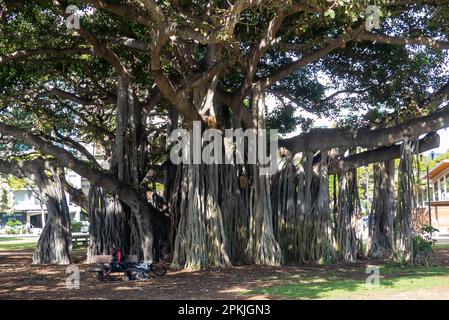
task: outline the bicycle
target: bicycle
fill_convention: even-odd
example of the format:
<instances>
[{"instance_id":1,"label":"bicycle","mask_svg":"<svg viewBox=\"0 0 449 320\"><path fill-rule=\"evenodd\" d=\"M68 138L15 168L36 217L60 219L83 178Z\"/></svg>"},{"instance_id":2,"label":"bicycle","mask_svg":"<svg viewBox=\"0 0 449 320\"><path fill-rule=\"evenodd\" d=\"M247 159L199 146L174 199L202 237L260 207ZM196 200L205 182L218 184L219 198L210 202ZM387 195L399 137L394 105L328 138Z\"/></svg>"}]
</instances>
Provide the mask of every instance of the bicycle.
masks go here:
<instances>
[{"instance_id":1,"label":"bicycle","mask_svg":"<svg viewBox=\"0 0 449 320\"><path fill-rule=\"evenodd\" d=\"M157 265L153 263L148 264L145 260L139 264L134 266L134 267L128 269L129 272L132 278L139 280L146 280L149 278L149 274L152 272L154 274L159 277L165 276L166 272L166 268L165 267L161 265Z\"/></svg>"}]
</instances>

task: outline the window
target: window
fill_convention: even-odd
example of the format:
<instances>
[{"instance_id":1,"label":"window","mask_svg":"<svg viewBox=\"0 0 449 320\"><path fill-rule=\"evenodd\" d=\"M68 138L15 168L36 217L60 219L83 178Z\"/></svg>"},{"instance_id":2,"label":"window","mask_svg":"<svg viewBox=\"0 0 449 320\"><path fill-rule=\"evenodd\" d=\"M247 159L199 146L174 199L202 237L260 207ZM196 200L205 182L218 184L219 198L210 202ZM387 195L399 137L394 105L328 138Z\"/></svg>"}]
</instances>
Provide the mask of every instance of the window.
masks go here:
<instances>
[{"instance_id":1,"label":"window","mask_svg":"<svg viewBox=\"0 0 449 320\"><path fill-rule=\"evenodd\" d=\"M33 196L32 197L33 201L33 205L40 205L40 201L37 197Z\"/></svg>"},{"instance_id":2,"label":"window","mask_svg":"<svg viewBox=\"0 0 449 320\"><path fill-rule=\"evenodd\" d=\"M447 195L445 181L444 176L440 178L440 186L439 184L440 190L440 198L441 200L445 200L446 198L446 193Z\"/></svg>"},{"instance_id":3,"label":"window","mask_svg":"<svg viewBox=\"0 0 449 320\"><path fill-rule=\"evenodd\" d=\"M425 195L425 189L423 188L418 188L417 193L417 206L419 207L423 207L426 200Z\"/></svg>"},{"instance_id":4,"label":"window","mask_svg":"<svg viewBox=\"0 0 449 320\"><path fill-rule=\"evenodd\" d=\"M25 202L25 194L21 191L18 191L14 192L14 203L17 205L21 204Z\"/></svg>"},{"instance_id":5,"label":"window","mask_svg":"<svg viewBox=\"0 0 449 320\"><path fill-rule=\"evenodd\" d=\"M433 190L434 194L434 201L439 201L439 193L438 182L436 182L435 181Z\"/></svg>"},{"instance_id":6,"label":"window","mask_svg":"<svg viewBox=\"0 0 449 320\"><path fill-rule=\"evenodd\" d=\"M446 198L444 199L449 200L449 175L448 173L445 177L445 181L446 193Z\"/></svg>"}]
</instances>

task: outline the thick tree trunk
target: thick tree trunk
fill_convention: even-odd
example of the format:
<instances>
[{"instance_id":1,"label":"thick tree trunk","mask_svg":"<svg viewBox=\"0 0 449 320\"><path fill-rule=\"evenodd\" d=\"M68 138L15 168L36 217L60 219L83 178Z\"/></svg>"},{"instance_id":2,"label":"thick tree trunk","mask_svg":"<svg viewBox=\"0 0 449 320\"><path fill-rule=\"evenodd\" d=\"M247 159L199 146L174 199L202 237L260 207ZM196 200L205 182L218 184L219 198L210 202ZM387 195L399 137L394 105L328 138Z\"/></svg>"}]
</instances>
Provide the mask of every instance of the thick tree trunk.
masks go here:
<instances>
[{"instance_id":1,"label":"thick tree trunk","mask_svg":"<svg viewBox=\"0 0 449 320\"><path fill-rule=\"evenodd\" d=\"M179 211L175 209L171 211L175 214L173 220L178 222L173 255L173 266L194 270L210 267L223 267L232 266L227 250L227 236L224 221L222 208L220 204L221 197L220 184L220 164L189 164L182 168L182 178L178 176L178 185L176 189L182 192L181 199L174 196L171 203L179 207ZM218 78L210 82L208 86L195 89L192 95L193 104L204 118L212 121L209 125L216 128L216 121L213 100ZM211 64L214 60L217 53L213 44L207 47L207 64ZM194 141L198 143L202 145L203 141ZM192 147L192 154L197 151ZM214 150L214 152L222 152L222 150ZM195 130L191 130L191 137ZM191 123L187 126L192 128Z\"/></svg>"},{"instance_id":2,"label":"thick tree trunk","mask_svg":"<svg viewBox=\"0 0 449 320\"><path fill-rule=\"evenodd\" d=\"M311 255L313 260L322 263L333 261L335 254L333 246L332 231L332 217L330 209L329 186L328 163L328 152L322 149L318 181L316 181L318 184L317 189L318 195L312 211L313 217L315 224L313 234L313 243Z\"/></svg>"},{"instance_id":3,"label":"thick tree trunk","mask_svg":"<svg viewBox=\"0 0 449 320\"><path fill-rule=\"evenodd\" d=\"M243 165L222 165L219 167L220 173L220 206L222 210L226 237L226 250L233 264L240 264L249 262L246 255L246 246L248 242L249 230L249 177Z\"/></svg>"},{"instance_id":4,"label":"thick tree trunk","mask_svg":"<svg viewBox=\"0 0 449 320\"><path fill-rule=\"evenodd\" d=\"M357 224L360 214L360 204L358 195L357 176L355 169L354 171L343 174L339 176L339 182L340 182L338 198L338 209L335 224L335 233L336 255L338 260L344 262L353 262L357 260L358 253Z\"/></svg>"},{"instance_id":5,"label":"thick tree trunk","mask_svg":"<svg viewBox=\"0 0 449 320\"><path fill-rule=\"evenodd\" d=\"M90 238L88 250L88 262L92 256L102 254L110 254L113 247L120 248L125 254L135 254L148 261L156 261L166 257L170 249L167 245L169 243L168 234L169 219L149 205L145 200L136 201L134 206L129 207L125 204L116 196L106 195L104 191L100 188L92 186L89 195L89 204ZM152 231L157 229L157 234Z\"/></svg>"},{"instance_id":6,"label":"thick tree trunk","mask_svg":"<svg viewBox=\"0 0 449 320\"><path fill-rule=\"evenodd\" d=\"M413 156L417 148L417 141L405 135L401 149L401 156L399 170L397 212L394 218L395 253L396 259L403 260L413 266L413 216L416 205L415 204L415 191L414 193L415 184L413 168Z\"/></svg>"},{"instance_id":7,"label":"thick tree trunk","mask_svg":"<svg viewBox=\"0 0 449 320\"><path fill-rule=\"evenodd\" d=\"M71 264L71 259L70 253L72 244L71 242L70 219L69 210L63 187L58 174L54 170L51 177L47 177L44 170L41 168L34 173L34 179L45 199L48 216L45 226L39 238L36 250L33 256L33 264Z\"/></svg>"},{"instance_id":8,"label":"thick tree trunk","mask_svg":"<svg viewBox=\"0 0 449 320\"><path fill-rule=\"evenodd\" d=\"M394 206L394 192L395 160L391 160L387 162L382 162L374 165L374 195L372 209L370 216L369 231L368 255L372 257L391 258L393 253L394 243L394 230L393 226Z\"/></svg>"},{"instance_id":9,"label":"thick tree trunk","mask_svg":"<svg viewBox=\"0 0 449 320\"><path fill-rule=\"evenodd\" d=\"M126 253L130 252L130 228L127 217L120 202L116 197L108 198L103 189L92 185L89 192L89 220L90 224L89 235L90 236L87 257L89 263L93 255L110 255L113 247L117 248Z\"/></svg>"},{"instance_id":10,"label":"thick tree trunk","mask_svg":"<svg viewBox=\"0 0 449 320\"><path fill-rule=\"evenodd\" d=\"M182 190L183 190L180 208L180 217L175 242L173 260L173 266L194 270L210 267L221 267L232 266L226 250L226 236L224 228L222 213L219 203L218 186L220 180L217 165L200 165L186 165L183 170L184 176Z\"/></svg>"},{"instance_id":11,"label":"thick tree trunk","mask_svg":"<svg viewBox=\"0 0 449 320\"><path fill-rule=\"evenodd\" d=\"M247 255L249 260L257 264L266 265L280 265L283 261L282 251L274 235L272 216L270 189L269 179L265 176L261 176L257 167L253 165L252 183L250 191L250 203L249 238L247 250Z\"/></svg>"},{"instance_id":12,"label":"thick tree trunk","mask_svg":"<svg viewBox=\"0 0 449 320\"><path fill-rule=\"evenodd\" d=\"M269 177L262 175L259 168L261 159L257 159L257 164L249 166L251 173L251 177L249 205L249 236L247 250L247 255L249 260L257 264L268 265L280 265L283 261L283 257L281 248L275 238L273 227L270 182ZM252 107L255 121L254 126L256 130L261 130L266 128L266 120L264 95L255 91L252 98ZM260 154L259 150L265 150L266 146L262 145L260 140L255 146L248 146L256 149L256 154ZM270 161L276 161L275 155L270 155L273 157Z\"/></svg>"},{"instance_id":13,"label":"thick tree trunk","mask_svg":"<svg viewBox=\"0 0 449 320\"><path fill-rule=\"evenodd\" d=\"M281 169L272 179L272 192L271 197L273 208L273 218L275 235L282 250L285 262L304 262L302 256L305 251L302 247L305 239L302 239L301 220L303 216L298 204L302 205L304 200L304 171L301 163L297 168L294 166L291 159L285 159L280 163Z\"/></svg>"},{"instance_id":14,"label":"thick tree trunk","mask_svg":"<svg viewBox=\"0 0 449 320\"><path fill-rule=\"evenodd\" d=\"M175 260L174 256L176 244L176 239L178 235L178 229L180 225L180 221L183 217L182 212L186 211L181 206L183 202L181 201L185 199L185 194L187 191L187 183L185 175L183 174L184 166L182 165L175 166L169 166L175 170L174 178L172 183L165 185L166 191L164 192L168 198L171 227L169 236L170 240L173 245L173 250L170 254L170 260L173 261ZM171 175L173 174L169 173Z\"/></svg>"},{"instance_id":15,"label":"thick tree trunk","mask_svg":"<svg viewBox=\"0 0 449 320\"><path fill-rule=\"evenodd\" d=\"M33 256L33 264L39 264L53 263L56 264L68 264L72 261L70 256L71 246L70 219L69 211L62 182L64 180L63 173L58 171L50 161L46 161L42 159L36 159L34 160L13 162L0 160L0 172L13 175L17 177L26 177L33 181L38 187L41 195L45 200L48 216L45 226L40 236L36 250Z\"/></svg>"},{"instance_id":16,"label":"thick tree trunk","mask_svg":"<svg viewBox=\"0 0 449 320\"><path fill-rule=\"evenodd\" d=\"M314 155L313 151L302 154L297 154L294 160L284 159L280 171L272 180L272 197L274 221L276 238L279 242L286 262L302 263L309 262L316 263L332 261L334 257L332 226L332 216L330 211L329 186L327 167L327 152L321 152L320 165L316 167L317 171L313 169ZM296 167L292 162L297 163Z\"/></svg>"},{"instance_id":17,"label":"thick tree trunk","mask_svg":"<svg viewBox=\"0 0 449 320\"><path fill-rule=\"evenodd\" d=\"M134 253L148 261L154 261L159 258L166 255L168 238L167 221L159 212L149 204L146 195L146 188L139 185L141 174L146 168L145 142L141 133L142 127L141 110L135 98L131 80L124 76L118 76L117 110L117 122L115 148L111 166L116 173L119 180L131 186L139 193L135 199L114 199L114 208L118 209L117 214L121 215L120 219L126 220L125 227L128 231L123 236L128 239L123 241L129 241L128 253ZM159 234L153 233L154 229L158 230Z\"/></svg>"}]
</instances>

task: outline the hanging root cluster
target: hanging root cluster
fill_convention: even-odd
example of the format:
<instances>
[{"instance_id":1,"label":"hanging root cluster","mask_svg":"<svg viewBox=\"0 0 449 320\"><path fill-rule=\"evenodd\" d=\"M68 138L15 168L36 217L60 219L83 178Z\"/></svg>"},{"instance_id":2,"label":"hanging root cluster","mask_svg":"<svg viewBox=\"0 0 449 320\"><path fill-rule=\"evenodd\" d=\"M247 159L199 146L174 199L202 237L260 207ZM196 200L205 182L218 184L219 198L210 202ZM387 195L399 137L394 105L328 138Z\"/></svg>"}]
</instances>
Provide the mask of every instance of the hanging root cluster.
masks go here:
<instances>
[{"instance_id":1,"label":"hanging root cluster","mask_svg":"<svg viewBox=\"0 0 449 320\"><path fill-rule=\"evenodd\" d=\"M219 177L218 166L214 165L189 165L182 168L185 175L182 181L182 194L180 204L180 217L174 246L173 265L177 267L183 267L187 269L194 270L209 267L219 266L222 267L231 266L231 262L226 251L226 237L221 208L220 210L218 191Z\"/></svg>"},{"instance_id":2,"label":"hanging root cluster","mask_svg":"<svg viewBox=\"0 0 449 320\"><path fill-rule=\"evenodd\" d=\"M378 163L374 165L374 191L372 209L369 221L369 231L368 254L370 257L391 258L394 250L394 230L393 226L394 204L394 186L395 164L394 160L386 162Z\"/></svg>"},{"instance_id":3,"label":"hanging root cluster","mask_svg":"<svg viewBox=\"0 0 449 320\"><path fill-rule=\"evenodd\" d=\"M40 190L41 194L45 196L46 207L48 212L48 217L44 228L39 238L36 250L32 259L33 264L71 264L71 259L70 253L72 244L70 229L70 219L69 210L64 190L62 186L60 178L56 168L52 168L50 176L48 176L43 168L38 168L34 175L34 179Z\"/></svg>"},{"instance_id":4,"label":"hanging root cluster","mask_svg":"<svg viewBox=\"0 0 449 320\"><path fill-rule=\"evenodd\" d=\"M396 215L394 218L394 224L395 254L396 258L412 265L413 265L413 216L416 205L415 200L415 194L414 190L415 186L415 180L413 166L413 158L418 149L418 140L410 138L406 136L403 140L401 147L401 155L399 169L399 171L397 210Z\"/></svg>"},{"instance_id":5,"label":"hanging root cluster","mask_svg":"<svg viewBox=\"0 0 449 320\"><path fill-rule=\"evenodd\" d=\"M311 262L323 262L332 261L335 255L332 237L332 218L330 214L329 197L329 188L327 152L323 151L319 153L321 159L318 164L314 166L314 153L310 152L298 155L293 159L285 158L281 163L279 172L272 178L272 185L273 191L272 196L275 233L280 244L286 261L298 263Z\"/></svg>"},{"instance_id":6,"label":"hanging root cluster","mask_svg":"<svg viewBox=\"0 0 449 320\"><path fill-rule=\"evenodd\" d=\"M335 221L335 241L336 257L338 261L345 262L353 262L363 255L361 241L360 237L358 237L358 232L361 216L361 210L357 180L357 174L355 170L344 173L338 175L339 184L338 193Z\"/></svg>"}]
</instances>

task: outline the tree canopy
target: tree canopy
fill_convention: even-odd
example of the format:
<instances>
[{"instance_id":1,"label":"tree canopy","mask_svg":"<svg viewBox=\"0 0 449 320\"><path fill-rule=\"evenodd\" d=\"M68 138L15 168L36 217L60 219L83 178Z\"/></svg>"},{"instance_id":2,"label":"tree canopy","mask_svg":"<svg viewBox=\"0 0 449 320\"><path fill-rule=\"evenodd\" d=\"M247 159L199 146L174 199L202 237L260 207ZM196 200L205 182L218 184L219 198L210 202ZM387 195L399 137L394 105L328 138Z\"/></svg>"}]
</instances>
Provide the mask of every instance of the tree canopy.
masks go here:
<instances>
[{"instance_id":1,"label":"tree canopy","mask_svg":"<svg viewBox=\"0 0 449 320\"><path fill-rule=\"evenodd\" d=\"M347 0L280 1L244 0L227 1L91 0L78 1L36 0L4 1L0 2L0 147L5 169L8 162L31 161L37 158L54 162L56 167L70 168L121 201L132 210L136 209L141 241L151 245L141 225L158 225L151 217L159 215L151 206L145 214L140 206L147 206L146 192L169 171L167 137L176 126L191 128L192 121L202 121L204 128L252 128L258 125L258 102L262 101L268 128L277 128L282 135L301 129L300 135L279 141L280 145L294 153L341 148L329 158L336 171L400 157L400 148L396 145L406 137L416 138L449 126L448 100L449 94L449 1L441 0L406 1L402 0L351 1ZM100 166L97 159L85 148L88 143L103 149L108 168ZM316 117L332 119L336 128L313 128ZM435 136L429 136L420 147L423 152L439 143ZM345 150L358 147L364 154L359 155L362 161L344 155ZM366 26L373 19L379 19L378 26ZM266 98L274 102L267 107Z\"/></svg>"}]
</instances>

